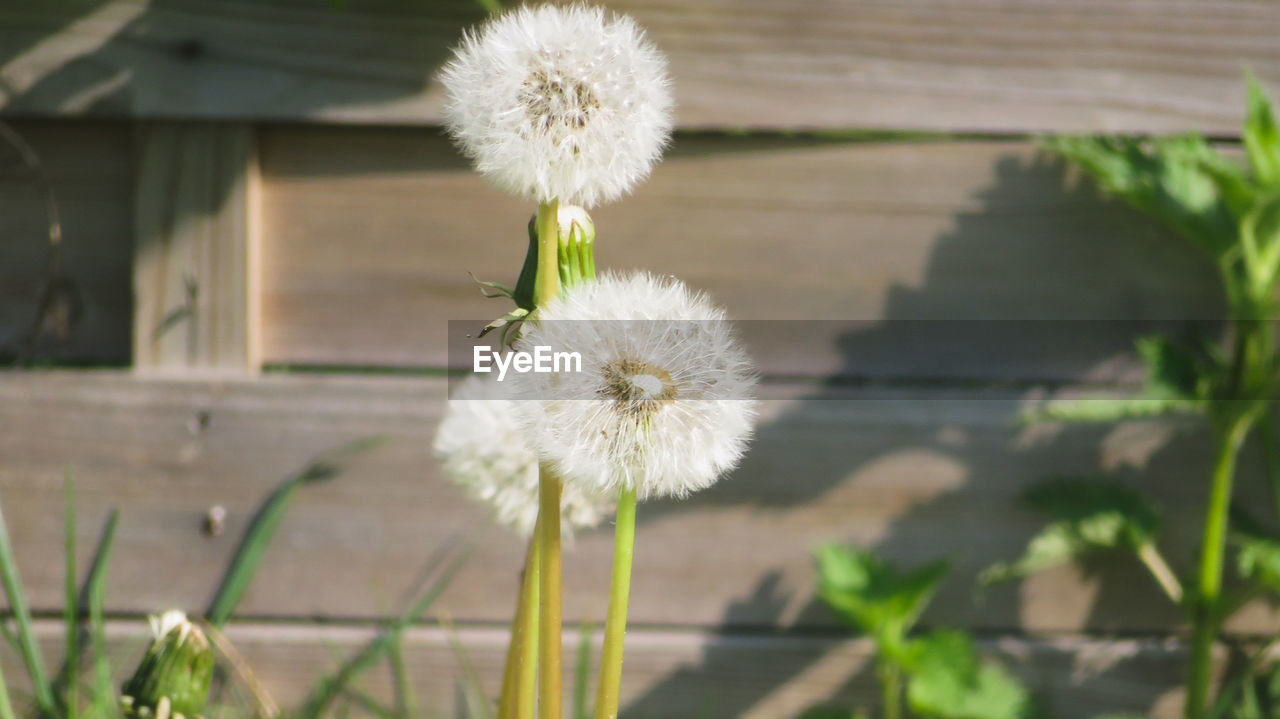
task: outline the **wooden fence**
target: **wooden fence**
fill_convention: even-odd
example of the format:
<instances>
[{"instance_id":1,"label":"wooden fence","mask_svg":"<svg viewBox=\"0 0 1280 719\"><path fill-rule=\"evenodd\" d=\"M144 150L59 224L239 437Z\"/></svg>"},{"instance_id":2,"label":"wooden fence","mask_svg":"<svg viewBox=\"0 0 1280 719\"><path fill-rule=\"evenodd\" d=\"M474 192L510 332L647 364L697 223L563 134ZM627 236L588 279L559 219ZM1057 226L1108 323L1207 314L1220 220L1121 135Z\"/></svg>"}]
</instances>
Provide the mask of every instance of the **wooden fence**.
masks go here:
<instances>
[{"instance_id":1,"label":"wooden fence","mask_svg":"<svg viewBox=\"0 0 1280 719\"><path fill-rule=\"evenodd\" d=\"M1194 425L1159 420L1108 428L1016 427L1018 410L1046 393L1121 392L1137 377L1132 338L1171 321L1219 316L1216 282L1192 251L1037 153L1029 135L1041 131L1204 132L1232 144L1243 107L1243 65L1280 89L1280 7L1271 0L972 0L636 0L608 5L634 15L671 58L682 129L665 161L634 196L597 211L600 265L676 273L750 323L749 339L767 377L761 429L744 466L718 486L686 502L642 506L624 690L624 717L791 717L818 700L873 705L867 643L849 639L814 597L810 550L824 540L857 543L905 564L951 554L956 568L925 622L972 629L1068 718L1129 709L1174 716L1183 655L1178 618L1139 569L1122 561L1057 571L972 596L976 572L1017 553L1038 525L1013 502L1022 485L1053 472L1118 468L1163 502L1173 563L1186 567L1194 547L1209 446ZM389 0L17 0L0 9L0 109L35 151L62 213L61 268L49 275L47 225L34 172L9 153L0 169L0 347L42 367L0 374L0 494L32 602L52 640L61 599L61 471L70 463L79 478L81 557L86 556L110 506L123 512L107 593L112 635L136 650L137 615L172 606L202 609L259 501L280 481L317 454L363 435L385 433L391 441L299 496L228 634L284 706L401 602L433 550L483 524L484 513L442 480L428 449L445 397L446 320L496 316L465 274L510 281L522 258L528 206L488 188L439 132L440 93L431 76L462 28L483 17L474 2ZM519 543L494 530L441 602L487 683L496 684L515 588ZM603 619L611 536L584 534L566 558L566 621ZM443 631L431 625L411 633L406 657L422 703L450 710L459 666ZM1280 617L1259 601L1229 628L1243 634L1274 632ZM204 534L201 521L214 504L229 512L221 535ZM369 690L386 695L390 677L374 674Z\"/></svg>"}]
</instances>

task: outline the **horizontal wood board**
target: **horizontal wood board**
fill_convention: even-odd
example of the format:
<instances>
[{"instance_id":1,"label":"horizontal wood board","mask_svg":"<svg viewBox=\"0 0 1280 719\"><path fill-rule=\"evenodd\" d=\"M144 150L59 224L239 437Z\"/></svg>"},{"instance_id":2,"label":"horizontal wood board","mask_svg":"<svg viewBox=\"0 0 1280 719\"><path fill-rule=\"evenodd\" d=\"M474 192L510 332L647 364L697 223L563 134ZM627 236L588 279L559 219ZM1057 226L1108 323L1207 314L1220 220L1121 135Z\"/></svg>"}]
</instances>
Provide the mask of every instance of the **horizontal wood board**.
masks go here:
<instances>
[{"instance_id":1,"label":"horizontal wood board","mask_svg":"<svg viewBox=\"0 0 1280 719\"><path fill-rule=\"evenodd\" d=\"M670 59L680 123L684 127L815 128L872 128L1020 132L1044 130L1159 132L1193 130L1234 134L1243 111L1241 67L1250 66L1267 82L1280 83L1280 8L1268 0L1060 0L1017 5L997 0L957 3L940 0L795 0L701 0L679 3L635 0L605 3L609 8L633 15ZM0 111L13 114L220 118L409 124L439 124L443 97L433 77L462 30L484 17L478 3L468 0L422 3L406 0L354 0L337 8L308 0L97 0L55 0L7 6L0 15Z\"/></svg>"},{"instance_id":2,"label":"horizontal wood board","mask_svg":"<svg viewBox=\"0 0 1280 719\"><path fill-rule=\"evenodd\" d=\"M632 629L627 636L621 716L627 719L765 719L796 716L815 704L876 709L878 696L868 641L835 638L766 636ZM1011 669L1058 716L1073 719L1123 711L1159 718L1179 716L1181 693L1178 686L1186 653L1185 644L1170 639L1104 640L1076 637L981 640L977 644L984 656ZM370 628L347 625L233 623L225 635L272 699L283 709L299 706L319 678L334 669L374 635ZM507 630L497 628L424 626L409 630L402 645L407 677L419 707L430 716L466 716L460 691L462 655L471 664L488 695L496 696L507 639ZM128 676L146 643L146 627L141 621L116 620L107 622L108 655L120 680ZM385 660L363 675L355 687L391 706L395 696L392 675ZM61 624L42 620L35 626L48 662L59 662L63 654ZM213 707L244 707L247 699L242 681L233 678L213 691ZM576 630L565 631L566 707L570 702L581 634ZM0 652L0 665L19 687L25 678L17 655L6 649ZM600 635L593 633L592 678L599 660ZM1226 646L1219 646L1214 655L1219 670L1229 656ZM464 654L450 646L450 632ZM370 715L353 704L356 715Z\"/></svg>"},{"instance_id":3,"label":"horizontal wood board","mask_svg":"<svg viewBox=\"0 0 1280 719\"><path fill-rule=\"evenodd\" d=\"M1015 506L1019 489L1050 472L1089 472L1099 465L1121 471L1164 508L1166 556L1180 570L1192 567L1210 450L1205 432L1182 423L1142 422L1115 429L1011 426L1025 399L1013 394L831 388L797 385L765 387L758 435L743 465L720 484L683 502L648 503L641 507L631 614L637 626L744 627L805 631L839 626L814 597L810 550L830 540L871 548L904 566L950 555L955 569L924 621L992 631L1178 632L1178 616L1136 564L1126 560L1104 561L990 589L975 602L974 575L992 562L1013 557L1041 523ZM34 607L51 612L61 604L61 475L71 465L78 476L80 556L87 558L110 506L122 511L108 595L110 611L143 612L170 605L199 608L209 600L251 514L268 492L318 454L360 437L385 434L386 445L350 461L338 478L302 490L241 607L249 617L375 617L405 594L434 552L481 529L485 513L443 480L429 448L447 391L443 379L272 375L256 382L143 381L123 374L50 372L0 374L0 494ZM511 612L521 548L517 539L495 529L478 538L479 547L440 605L460 621L506 622ZM566 619L601 620L605 609L612 540L607 531L583 532L566 557ZM1229 627L1232 631L1271 634L1280 624L1261 601L1248 607ZM1239 484L1242 502L1268 502L1260 467L1245 459ZM224 532L214 538L202 533L203 518L215 504L228 511Z\"/></svg>"},{"instance_id":4,"label":"horizontal wood board","mask_svg":"<svg viewBox=\"0 0 1280 719\"><path fill-rule=\"evenodd\" d=\"M674 274L727 307L764 372L787 375L1116 381L1135 379L1132 340L1142 334L1221 317L1220 291L1212 268L1193 249L1128 208L1100 199L1093 187L1023 142L860 143L777 137L734 137L682 134L665 160L631 198L596 210L598 267ZM484 299L467 274L513 284L523 258L529 206L488 187L437 131L282 126L262 130L264 357L271 364L439 366L468 359L448 356L448 344L510 309L510 302Z\"/></svg>"}]
</instances>

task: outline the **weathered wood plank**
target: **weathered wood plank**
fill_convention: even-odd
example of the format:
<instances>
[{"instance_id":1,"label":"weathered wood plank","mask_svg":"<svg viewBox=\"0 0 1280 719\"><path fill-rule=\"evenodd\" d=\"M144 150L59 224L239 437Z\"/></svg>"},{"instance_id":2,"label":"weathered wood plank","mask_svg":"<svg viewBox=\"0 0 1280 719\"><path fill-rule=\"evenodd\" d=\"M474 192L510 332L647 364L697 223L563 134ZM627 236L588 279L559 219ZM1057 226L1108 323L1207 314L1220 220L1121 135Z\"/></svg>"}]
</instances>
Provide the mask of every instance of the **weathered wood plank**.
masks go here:
<instances>
[{"instance_id":1,"label":"weathered wood plank","mask_svg":"<svg viewBox=\"0 0 1280 719\"><path fill-rule=\"evenodd\" d=\"M1096 192L1022 142L850 143L769 137L739 138L681 134L672 153L634 197L596 211L598 266L669 272L710 293L738 320L748 320L742 331L766 372L826 376L1113 379L1133 378L1133 363L1124 361L1135 336L1186 321L1220 317L1215 275L1192 249L1126 208L1099 200ZM473 329L508 310L502 301L484 300L467 275L513 283L523 258L528 207L489 188L462 162L441 135L423 130L290 128L263 131L265 359L273 363L442 366L447 360L447 320L474 320Z\"/></svg>"},{"instance_id":2,"label":"weathered wood plank","mask_svg":"<svg viewBox=\"0 0 1280 719\"><path fill-rule=\"evenodd\" d=\"M137 142L139 158L135 195L134 305L133 360L135 370L142 372L256 372L260 366L259 257L258 171L253 128L245 123L216 124L159 122L139 125Z\"/></svg>"},{"instance_id":3,"label":"weathered wood plank","mask_svg":"<svg viewBox=\"0 0 1280 719\"><path fill-rule=\"evenodd\" d=\"M1243 108L1241 66L1251 65L1265 81L1280 82L1280 57L1272 40L1280 30L1280 9L1267 0L1155 1L1056 0L1016 8L998 0L960 3L926 0L902 2L807 0L797 2L717 0L678 3L620 0L609 7L633 14L671 58L681 124L690 127L871 127L1010 131L1049 130L1168 131L1193 129L1234 134ZM203 0L120 0L92 3L62 0L9 6L0 16L0 99L6 112L278 119L411 124L440 122L441 94L432 77L462 29L481 18L480 4L467 0L423 4L406 0L370 0L334 9L305 0L210 2Z\"/></svg>"},{"instance_id":4,"label":"weathered wood plank","mask_svg":"<svg viewBox=\"0 0 1280 719\"><path fill-rule=\"evenodd\" d=\"M31 145L48 180L60 216L62 239L58 273L48 276L49 227L38 181L14 149L0 142L0 358L54 359L112 363L128 362L130 325L131 169L129 130L126 124L67 122L14 122L14 130ZM31 340L45 286L52 278L54 292L33 344Z\"/></svg>"},{"instance_id":5,"label":"weathered wood plank","mask_svg":"<svg viewBox=\"0 0 1280 719\"><path fill-rule=\"evenodd\" d=\"M815 703L874 709L878 697L867 641L817 637L767 636L634 629L628 632L623 682L622 717L633 719L767 719L796 716ZM1061 716L1070 719L1127 711L1159 718L1179 716L1180 693L1178 689L1186 648L1178 642L1159 640L1100 640L1065 637L1042 639L1004 639L979 642L985 655L1004 661ZM304 624L275 625L233 624L227 635L274 700L284 709L299 705L309 688L372 635L369 629L349 626ZM403 648L407 673L420 706L441 716L457 716L462 704L456 688L461 677L458 660L443 629L424 626L407 633ZM490 694L496 694L507 637L505 629L461 628L455 634ZM127 676L145 644L141 622L114 621L106 625L111 655L121 676ZM394 696L390 671L383 665L369 672L357 686L390 705ZM42 621L40 627L50 659L60 657L60 626ZM566 631L566 692L571 690L578 634ZM4 655L6 677L21 678L21 666L14 655ZM214 695L214 701L243 702L227 693ZM599 639L596 635L594 663L598 661Z\"/></svg>"},{"instance_id":6,"label":"weathered wood plank","mask_svg":"<svg viewBox=\"0 0 1280 719\"><path fill-rule=\"evenodd\" d=\"M1041 522L1016 508L1014 498L1025 485L1051 472L1089 472L1100 465L1125 472L1164 506L1167 556L1178 569L1192 566L1210 451L1206 434L1175 423L1145 422L1114 429L1012 426L1024 398L1010 393L825 388L799 385L766 387L760 430L748 457L732 477L684 502L655 502L641 507L631 614L639 625L829 627L837 624L813 597L810 551L822 541L855 543L907 564L951 554L955 568L926 621L992 630L1168 632L1179 619L1135 564L1121 560L1050 572L1023 583L995 587L974 603L973 578L990 563L1015 556ZM143 612L169 605L200 607L209 600L252 512L274 486L323 451L369 434L386 434L387 445L352 461L340 478L308 488L298 497L242 606L248 616L374 616L407 591L433 551L482 527L484 512L441 479L429 448L447 387L440 378L268 376L258 381L196 382L141 380L120 373L52 373L0 374L0 489L20 563L37 609L52 610L61 602L60 506L62 469L70 463L79 475L81 557L86 557L110 505L122 512L108 594L112 611ZM487 534L442 604L460 621L508 622L522 548L517 540L498 530ZM566 558L566 619L600 619L605 611L612 538L605 531L584 533ZM1274 633L1277 617L1259 602L1230 625L1234 631ZM1267 501L1260 468L1242 463L1241 501ZM202 520L214 504L227 509L226 531L216 538L202 534Z\"/></svg>"}]
</instances>

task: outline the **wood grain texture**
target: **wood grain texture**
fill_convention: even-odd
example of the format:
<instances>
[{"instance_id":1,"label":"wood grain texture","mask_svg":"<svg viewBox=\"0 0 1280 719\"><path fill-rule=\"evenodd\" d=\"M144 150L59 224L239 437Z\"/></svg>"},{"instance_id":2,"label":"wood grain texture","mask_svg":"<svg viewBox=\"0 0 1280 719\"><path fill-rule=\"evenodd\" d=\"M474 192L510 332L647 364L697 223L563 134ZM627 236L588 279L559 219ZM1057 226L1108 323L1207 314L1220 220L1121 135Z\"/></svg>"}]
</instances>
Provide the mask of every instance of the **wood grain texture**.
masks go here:
<instances>
[{"instance_id":1,"label":"wood grain texture","mask_svg":"<svg viewBox=\"0 0 1280 719\"><path fill-rule=\"evenodd\" d=\"M44 361L48 359L120 364L128 361L130 328L131 178L130 134L127 125L101 122L13 122L14 129L33 148L48 179L61 219L63 238L59 272L51 279L46 271L49 250L48 225L36 178L13 149L0 142L0 358L7 359L23 354L38 317L41 293L48 279L54 280L54 300L40 324L29 360Z\"/></svg>"},{"instance_id":2,"label":"wood grain texture","mask_svg":"<svg viewBox=\"0 0 1280 719\"><path fill-rule=\"evenodd\" d=\"M224 124L159 122L140 124L136 141L139 155L134 200L135 212L133 364L138 372L256 372L260 366L258 169L253 127L243 123Z\"/></svg>"},{"instance_id":3,"label":"wood grain texture","mask_svg":"<svg viewBox=\"0 0 1280 719\"><path fill-rule=\"evenodd\" d=\"M625 719L776 719L795 716L817 703L875 709L877 693L867 642L832 638L635 630L628 632L621 715ZM1008 639L981 641L978 646L987 658L1003 662L1064 719L1078 719L1125 711L1161 719L1179 717L1180 693L1177 687L1186 647L1170 640L1101 640L1065 637L1041 639ZM276 702L286 709L299 705L315 681L357 650L373 634L369 628L342 625L234 623L226 634ZM418 703L431 716L466 716L457 687L462 673L445 631L432 625L410 630L403 645L406 670ZM490 695L496 694L507 637L505 629L460 628L455 635ZM118 619L106 625L110 655L121 676L127 675L145 645L145 624ZM391 673L384 662L367 673L357 687L390 705L394 697ZM51 661L60 657L59 625L43 621L38 625ZM565 633L566 674L576 666L577 631ZM21 678L23 670L15 655L0 656L7 677ZM214 700L243 707L234 684L214 694ZM594 638L593 667L598 658L600 638ZM1226 659L1226 648L1219 648L1218 661ZM566 694L572 686L572 676L566 676Z\"/></svg>"},{"instance_id":4,"label":"wood grain texture","mask_svg":"<svg viewBox=\"0 0 1280 719\"><path fill-rule=\"evenodd\" d=\"M1134 212L1108 201L1025 142L864 143L684 134L655 173L631 198L596 211L598 267L672 273L712 295L737 321L758 362L769 373L821 376L1111 380L1136 378L1130 350L1135 336L1221 316L1216 277L1195 251ZM483 299L466 274L513 284L523 257L529 207L486 186L437 132L423 130L288 128L263 130L265 360L274 363L422 366L446 365L450 320L471 320L451 331L473 331L509 309L504 301Z\"/></svg>"},{"instance_id":5,"label":"wood grain texture","mask_svg":"<svg viewBox=\"0 0 1280 719\"><path fill-rule=\"evenodd\" d=\"M1004 131L1063 130L1237 132L1243 105L1241 66L1251 65L1265 81L1280 82L1280 59L1272 40L1280 30L1280 8L1268 0L1158 1L1057 0L1016 6L997 0L958 3L933 0L835 2L831 0L702 0L674 3L651 0L620 0L608 6L635 16L670 58L682 126L690 127L861 127ZM210 2L206 0L60 0L7 7L0 15L0 100L8 113L244 118L419 124L440 122L441 92L432 77L462 29L482 18L478 3L462 0L424 4L408 0L362 0L336 10L305 0Z\"/></svg>"},{"instance_id":6,"label":"wood grain texture","mask_svg":"<svg viewBox=\"0 0 1280 719\"><path fill-rule=\"evenodd\" d=\"M1177 629L1179 616L1135 563L1120 559L1055 571L990 589L975 603L974 577L991 562L1014 557L1042 522L1016 508L1017 492L1048 472L1086 472L1109 467L1158 499L1164 510L1166 555L1179 570L1193 566L1210 447L1205 431L1172 422L1143 422L1117 428L1015 427L1011 422L1027 399L1011 393L827 388L817 385L766 386L758 435L744 464L722 483L683 502L653 502L640 508L631 615L637 626L744 627L804 630L838 625L813 596L810 551L821 542L856 543L908 566L948 554L956 567L925 621L987 630L1165 632ZM0 482L6 514L34 607L52 611L61 602L60 517L62 471L70 463L79 476L81 557L86 557L111 505L122 512L108 594L111 611L143 612L170 605L198 608L208 602L251 514L271 489L320 453L367 435L386 434L387 445L351 461L337 479L306 488L292 508L241 608L250 617L370 617L397 603L433 552L482 528L484 513L443 480L429 449L447 388L443 379L269 375L258 381L196 382L141 380L122 373L51 373L0 374ZM496 529L478 538L479 548L440 605L460 621L507 622L511 611L523 546L515 538ZM609 532L584 532L565 559L566 621L604 618L611 551ZM1280 624L1266 605L1257 602L1232 621L1232 631L1271 634ZM1260 466L1242 464L1241 502L1268 501ZM227 509L226 531L216 538L202 535L203 518L214 504Z\"/></svg>"}]
</instances>

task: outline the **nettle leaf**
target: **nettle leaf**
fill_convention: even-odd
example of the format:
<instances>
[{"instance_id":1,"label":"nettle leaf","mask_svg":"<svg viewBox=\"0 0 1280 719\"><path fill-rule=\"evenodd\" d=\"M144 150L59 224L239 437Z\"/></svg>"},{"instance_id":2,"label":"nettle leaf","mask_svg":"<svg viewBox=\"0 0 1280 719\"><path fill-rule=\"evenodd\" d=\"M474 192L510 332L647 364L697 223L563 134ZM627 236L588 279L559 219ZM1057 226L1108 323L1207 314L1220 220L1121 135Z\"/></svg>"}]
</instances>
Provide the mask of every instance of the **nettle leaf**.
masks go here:
<instances>
[{"instance_id":1,"label":"nettle leaf","mask_svg":"<svg viewBox=\"0 0 1280 719\"><path fill-rule=\"evenodd\" d=\"M969 636L959 631L945 630L932 633L912 642L907 669L910 676L907 691L908 702L913 712L922 716L950 719L1020 719L1031 713L1028 693L1022 685L996 663L982 662Z\"/></svg>"},{"instance_id":2,"label":"nettle leaf","mask_svg":"<svg viewBox=\"0 0 1280 719\"><path fill-rule=\"evenodd\" d=\"M1173 137L1144 139L1085 136L1061 136L1048 138L1042 142L1043 147L1077 164L1094 177L1102 189L1155 218L1217 259L1222 258L1235 244L1237 233L1236 222L1221 195L1216 178L1207 168L1222 161L1202 137L1191 135Z\"/></svg>"},{"instance_id":3,"label":"nettle leaf","mask_svg":"<svg viewBox=\"0 0 1280 719\"><path fill-rule=\"evenodd\" d=\"M1280 592L1280 540L1259 534L1234 531L1232 541L1237 547L1236 559L1237 569L1242 577L1257 582L1274 591Z\"/></svg>"},{"instance_id":4,"label":"nettle leaf","mask_svg":"<svg viewBox=\"0 0 1280 719\"><path fill-rule=\"evenodd\" d=\"M945 560L936 561L901 574L891 565L864 551L847 549L833 543L819 548L815 554L819 575L819 596L843 619L859 630L875 636L882 642L898 642L915 622L928 604L949 569L949 562Z\"/></svg>"},{"instance_id":5,"label":"nettle leaf","mask_svg":"<svg viewBox=\"0 0 1280 719\"><path fill-rule=\"evenodd\" d=\"M1093 398L1053 401L1024 413L1019 419L1025 423L1048 422L1095 423L1114 423L1132 420L1148 419L1173 414L1195 414L1203 411L1204 403L1198 400L1138 397L1126 398Z\"/></svg>"},{"instance_id":6,"label":"nettle leaf","mask_svg":"<svg viewBox=\"0 0 1280 719\"><path fill-rule=\"evenodd\" d=\"M1146 379L1143 394L1137 397L1117 398L1094 398L1054 401L1025 413L1021 419L1025 422L1054 421L1080 423L1111 423L1140 419L1147 419L1170 414L1191 414L1203 412L1216 369L1210 359L1202 359L1193 349L1162 336L1150 336L1137 340L1137 349L1146 366Z\"/></svg>"},{"instance_id":7,"label":"nettle leaf","mask_svg":"<svg viewBox=\"0 0 1280 719\"><path fill-rule=\"evenodd\" d=\"M1163 336L1149 336L1136 340L1137 350L1146 365L1146 377L1145 396L1152 399L1175 400L1201 400L1209 381L1209 371L1191 349Z\"/></svg>"},{"instance_id":8,"label":"nettle leaf","mask_svg":"<svg viewBox=\"0 0 1280 719\"><path fill-rule=\"evenodd\" d=\"M1024 493L1022 500L1027 507L1050 518L1050 523L1030 541L1023 556L1013 562L993 565L982 573L980 581L985 584L1021 577L1076 560L1099 551L1136 550L1146 544L1154 542L1160 527L1160 515L1155 506L1139 493L1114 479L1066 476L1053 478L1033 486Z\"/></svg>"},{"instance_id":9,"label":"nettle leaf","mask_svg":"<svg viewBox=\"0 0 1280 719\"><path fill-rule=\"evenodd\" d=\"M1247 113L1244 128L1243 137L1250 163L1255 178L1261 185L1273 185L1280 184L1280 129L1277 125L1271 100L1250 71L1246 74L1247 90Z\"/></svg>"}]
</instances>

